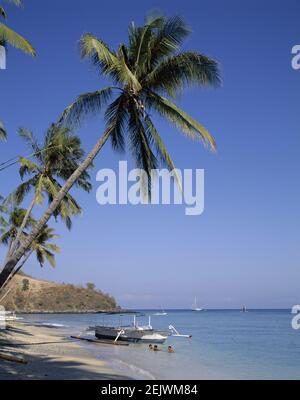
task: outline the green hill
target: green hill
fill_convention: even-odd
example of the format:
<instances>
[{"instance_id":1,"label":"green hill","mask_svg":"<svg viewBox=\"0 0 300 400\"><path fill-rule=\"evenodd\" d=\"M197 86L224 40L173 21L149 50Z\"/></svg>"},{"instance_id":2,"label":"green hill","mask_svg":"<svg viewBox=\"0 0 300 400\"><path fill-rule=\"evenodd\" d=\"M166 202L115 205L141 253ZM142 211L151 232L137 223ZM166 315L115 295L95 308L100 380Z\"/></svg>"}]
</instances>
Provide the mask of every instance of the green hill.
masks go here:
<instances>
[{"instance_id":1,"label":"green hill","mask_svg":"<svg viewBox=\"0 0 300 400\"><path fill-rule=\"evenodd\" d=\"M8 288L9 293L1 303L7 310L19 312L80 312L114 311L119 309L114 298L95 289L93 285L89 284L89 289L68 284L60 284L52 282L39 280L33 278L22 274L15 277Z\"/></svg>"}]
</instances>

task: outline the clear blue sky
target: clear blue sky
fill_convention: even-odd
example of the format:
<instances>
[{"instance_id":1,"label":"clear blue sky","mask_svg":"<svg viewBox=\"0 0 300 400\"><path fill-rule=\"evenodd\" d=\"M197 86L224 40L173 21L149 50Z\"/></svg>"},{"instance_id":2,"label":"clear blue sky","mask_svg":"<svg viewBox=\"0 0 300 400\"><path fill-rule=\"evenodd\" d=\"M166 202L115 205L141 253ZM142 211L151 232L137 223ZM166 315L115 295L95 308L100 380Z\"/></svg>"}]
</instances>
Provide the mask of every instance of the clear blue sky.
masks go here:
<instances>
[{"instance_id":1,"label":"clear blue sky","mask_svg":"<svg viewBox=\"0 0 300 400\"><path fill-rule=\"evenodd\" d=\"M32 41L38 52L38 57L34 60L11 48L8 55L8 70L0 72L0 116L9 131L9 142L0 145L1 161L25 152L24 145L16 135L18 126L30 128L41 138L47 127L78 94L100 88L104 82L88 63L78 58L77 42L83 32L92 32L114 46L125 40L128 24L133 20L140 24L148 10L158 9L169 15L180 14L194 30L184 47L203 52L220 61L224 80L223 88L216 90L187 90L179 101L181 106L202 122L215 135L218 145L218 154L212 154L197 144L188 140L168 125L158 121L158 126L179 168L204 168L206 174L205 213L199 217L186 217L181 207L98 206L95 196L97 186L95 175L99 168L116 167L120 156L112 153L109 143L96 161L92 176L94 187L93 194L75 193L84 209L83 216L75 220L72 232L68 233L62 225L53 223L61 236L59 244L64 251L57 258L57 268L41 270L33 258L25 270L36 277L81 284L92 281L102 290L112 293L123 307L189 307L197 294L201 306L229 308L246 304L250 307L289 307L300 302L299 233L300 201L299 178L299 110L300 71L291 69L291 47L300 43L300 4L298 0L281 1L233 0L192 1L188 0L105 2L94 0L26 0L24 10L8 6L9 24ZM90 149L104 127L99 117L87 123L79 132L86 150ZM7 194L18 182L17 167L1 173L0 193Z\"/></svg>"}]
</instances>

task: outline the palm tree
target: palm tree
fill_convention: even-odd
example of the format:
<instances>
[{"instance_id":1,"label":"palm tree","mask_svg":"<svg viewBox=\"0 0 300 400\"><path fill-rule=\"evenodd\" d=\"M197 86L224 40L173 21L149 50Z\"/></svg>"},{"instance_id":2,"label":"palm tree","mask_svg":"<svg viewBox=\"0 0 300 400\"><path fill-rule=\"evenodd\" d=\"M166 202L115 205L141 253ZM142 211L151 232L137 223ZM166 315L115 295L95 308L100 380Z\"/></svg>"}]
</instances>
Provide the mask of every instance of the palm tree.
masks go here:
<instances>
[{"instance_id":1,"label":"palm tree","mask_svg":"<svg viewBox=\"0 0 300 400\"><path fill-rule=\"evenodd\" d=\"M11 249L11 253L16 249L22 231L27 224L27 220L31 214L34 206L42 204L46 195L50 204L62 188L60 181L64 181L77 169L79 164L82 160L84 153L81 147L81 141L77 136L70 134L69 128L63 128L52 124L46 133L43 145L39 146L38 142L31 132L23 128L19 129L19 134L28 144L34 160L22 156L19 161L20 167L19 173L22 179L29 174L29 179L22 183L17 188L8 198L6 203L12 202L19 206L23 202L26 195L32 191L34 192L32 199L24 217L17 236ZM68 193L55 211L54 216L56 219L59 215L65 223L69 230L72 225L71 216L77 215L81 213L81 208L73 197ZM92 187L89 181L89 175L86 171L81 176L76 183L76 186L90 193Z\"/></svg>"},{"instance_id":2,"label":"palm tree","mask_svg":"<svg viewBox=\"0 0 300 400\"><path fill-rule=\"evenodd\" d=\"M120 45L116 51L111 50L108 45L91 34L85 34L80 41L82 58L90 58L100 73L112 80L113 86L100 89L95 92L81 95L63 112L59 123L73 127L79 125L84 117L105 108L106 129L83 163L79 167L68 179L45 213L33 229L31 233L5 264L0 276L0 288L26 251L75 183L91 164L109 138L115 150L124 150L127 142L138 167L142 167L150 178L151 169L157 165L158 160L173 170L174 164L152 120L152 111L163 116L192 139L198 139L214 150L216 146L214 139L202 125L179 107L172 100L186 85L215 86L220 85L220 76L217 62L204 55L189 51L179 52L180 46L190 31L179 17L167 18L163 16L147 19L143 27L130 26L128 43ZM157 157L153 154L155 149Z\"/></svg>"},{"instance_id":3,"label":"palm tree","mask_svg":"<svg viewBox=\"0 0 300 400\"><path fill-rule=\"evenodd\" d=\"M5 46L6 44L7 43L14 47L19 49L26 53L31 55L33 56L37 55L35 50L29 42L29 41L15 32L4 24L0 22L0 46ZM4 19L6 19L6 13L3 7L1 5L0 8L0 16ZM10 2L14 3L16 6L20 6L23 2L20 0L10 0Z\"/></svg>"},{"instance_id":4,"label":"palm tree","mask_svg":"<svg viewBox=\"0 0 300 400\"><path fill-rule=\"evenodd\" d=\"M14 208L10 213L7 209L2 206L1 211L3 215L8 215L8 219L1 215L0 224L0 234L1 232L0 240L0 244L7 245L10 252L13 243L16 238L20 228L24 220L27 210L20 208ZM26 228L32 227L35 222L30 215L27 219L26 223L23 228L21 233L22 237L24 237L25 233L23 229Z\"/></svg>"},{"instance_id":5,"label":"palm tree","mask_svg":"<svg viewBox=\"0 0 300 400\"><path fill-rule=\"evenodd\" d=\"M13 272L8 278L2 288L3 290L13 278L23 267L33 253L35 253L38 262L43 268L46 261L54 268L56 266L55 255L54 253L60 253L61 249L55 244L51 242L54 239L58 238L59 236L55 234L53 229L45 225L39 234L33 242L29 250L25 254L23 258L17 267ZM7 234L3 234L0 239L0 243L6 244L10 243L8 239L11 234L13 235L18 232L17 228L19 228L22 217L26 211L21 209L15 209L12 214L10 221L12 225L7 231ZM22 235L27 236L26 232L23 232Z\"/></svg>"},{"instance_id":6,"label":"palm tree","mask_svg":"<svg viewBox=\"0 0 300 400\"><path fill-rule=\"evenodd\" d=\"M56 244L49 242L59 237L58 235L54 233L54 229L49 227L46 224L37 237L33 242L30 249L26 255L26 261L25 258L16 271L16 274L21 269L32 253L36 254L37 260L42 268L46 261L54 268L56 266L55 255L54 253L60 253L61 249Z\"/></svg>"}]
</instances>

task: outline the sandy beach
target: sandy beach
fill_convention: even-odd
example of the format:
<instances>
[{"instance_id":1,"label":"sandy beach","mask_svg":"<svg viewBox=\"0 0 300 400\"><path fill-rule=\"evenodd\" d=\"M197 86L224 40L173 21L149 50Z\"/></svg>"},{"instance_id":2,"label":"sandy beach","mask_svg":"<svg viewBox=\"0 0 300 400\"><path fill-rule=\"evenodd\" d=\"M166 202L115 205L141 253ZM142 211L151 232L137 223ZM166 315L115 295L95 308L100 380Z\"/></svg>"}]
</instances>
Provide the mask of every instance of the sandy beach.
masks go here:
<instances>
[{"instance_id":1,"label":"sandy beach","mask_svg":"<svg viewBox=\"0 0 300 400\"><path fill-rule=\"evenodd\" d=\"M22 358L27 361L27 364L22 364L6 361L0 359L0 380L104 380L133 379L128 376L123 376L114 371L102 361L97 359L87 350L82 347L75 341L66 337L56 329L47 327L38 327L30 325L18 323L10 323L6 330L0 330L0 353L14 356Z\"/></svg>"}]
</instances>

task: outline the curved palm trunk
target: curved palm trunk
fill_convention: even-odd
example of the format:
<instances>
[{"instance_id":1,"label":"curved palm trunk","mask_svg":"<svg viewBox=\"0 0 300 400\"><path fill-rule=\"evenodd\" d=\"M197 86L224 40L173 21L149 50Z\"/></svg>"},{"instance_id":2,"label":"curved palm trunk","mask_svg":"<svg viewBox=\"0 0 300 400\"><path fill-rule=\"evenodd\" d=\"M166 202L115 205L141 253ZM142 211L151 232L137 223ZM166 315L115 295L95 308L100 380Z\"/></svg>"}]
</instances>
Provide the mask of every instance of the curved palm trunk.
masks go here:
<instances>
[{"instance_id":1,"label":"curved palm trunk","mask_svg":"<svg viewBox=\"0 0 300 400\"><path fill-rule=\"evenodd\" d=\"M20 265L13 271L11 273L8 277L6 281L2 287L0 289L0 293L4 290L17 273L21 270L24 265L28 260L32 254L34 250L30 250L32 251L28 252L24 259L22 261ZM1 304L1 300L0 302Z\"/></svg>"},{"instance_id":2,"label":"curved palm trunk","mask_svg":"<svg viewBox=\"0 0 300 400\"><path fill-rule=\"evenodd\" d=\"M8 259L3 268L0 274L0 289L1 289L10 275L14 270L16 266L20 259L24 256L26 252L30 247L35 238L37 237L41 230L48 221L60 204L69 191L84 171L86 171L94 159L100 151L108 139L111 132L112 128L108 128L101 137L87 157L83 162L77 169L68 179L65 183L59 192L57 196L52 202L47 210L35 226L32 231L12 256Z\"/></svg>"},{"instance_id":3,"label":"curved palm trunk","mask_svg":"<svg viewBox=\"0 0 300 400\"><path fill-rule=\"evenodd\" d=\"M35 195L30 204L27 210L21 225L19 229L18 230L17 236L13 243L12 244L11 248L9 251L8 255L9 257L13 254L16 249L18 245L18 243L24 228L25 228L28 221L30 215L35 204L36 200L36 195Z\"/></svg>"}]
</instances>

